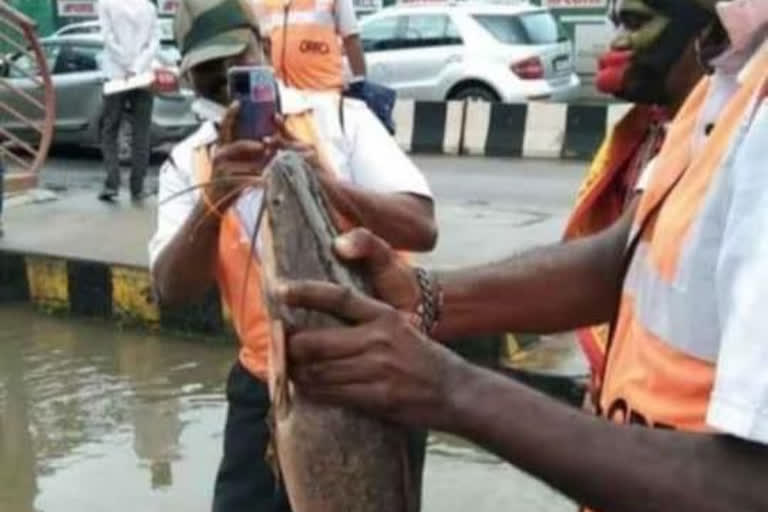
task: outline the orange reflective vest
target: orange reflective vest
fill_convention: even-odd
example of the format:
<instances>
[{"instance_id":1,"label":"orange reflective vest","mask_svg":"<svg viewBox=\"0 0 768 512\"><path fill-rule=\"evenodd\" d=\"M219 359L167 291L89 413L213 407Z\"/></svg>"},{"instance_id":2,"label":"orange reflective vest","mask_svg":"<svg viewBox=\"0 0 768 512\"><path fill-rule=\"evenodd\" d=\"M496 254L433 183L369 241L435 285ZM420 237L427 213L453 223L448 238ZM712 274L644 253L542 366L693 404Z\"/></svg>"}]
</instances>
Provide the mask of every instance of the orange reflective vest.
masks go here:
<instances>
[{"instance_id":1,"label":"orange reflective vest","mask_svg":"<svg viewBox=\"0 0 768 512\"><path fill-rule=\"evenodd\" d=\"M244 367L254 375L263 380L267 380L270 338L270 325L266 307L263 301L261 268L258 258L251 254L251 240L235 208L230 208L223 216L221 223L216 270L216 276L222 299L229 313L237 335L241 343L239 358ZM332 169L320 148L316 135L316 128L312 112L308 111L303 113L287 116L286 123L288 128L300 140L315 145L325 165ZM195 166L198 183L208 182L213 168L208 148L200 147L195 154ZM249 260L250 267L247 286L245 282Z\"/></svg>"},{"instance_id":2,"label":"orange reflective vest","mask_svg":"<svg viewBox=\"0 0 768 512\"><path fill-rule=\"evenodd\" d=\"M632 237L640 237L627 274L613 340L609 352L600 400L600 412L612 421L691 431L708 431L707 414L715 380L717 347L708 346L710 332L698 331L711 315L708 309L716 298L713 293L702 296L697 290L712 290L709 266L715 261L717 222L702 220L708 200L718 185L718 177L729 162L727 158L734 144L743 137L768 87L768 45L753 58L742 74L739 87L722 111L705 145L695 153L691 148L702 109L708 97L710 80L704 79L689 98L669 130L666 142L657 160L656 171L639 205Z\"/></svg>"},{"instance_id":3,"label":"orange reflective vest","mask_svg":"<svg viewBox=\"0 0 768 512\"><path fill-rule=\"evenodd\" d=\"M287 86L305 90L341 90L343 86L343 47L337 31L335 11L335 0L263 0L259 14L263 18L271 44L271 61L278 75Z\"/></svg>"},{"instance_id":4,"label":"orange reflective vest","mask_svg":"<svg viewBox=\"0 0 768 512\"><path fill-rule=\"evenodd\" d=\"M221 222L216 269L216 277L222 300L230 316L241 345L239 360L248 371L262 380L267 381L270 355L271 329L270 321L262 293L262 271L257 255L252 255L251 238L235 208L230 208L223 216ZM338 175L338 171L332 164L319 140L313 112L311 110L298 114L292 114L286 117L287 128L298 139L315 147L324 166ZM196 177L199 183L209 182L212 171L212 164L208 148L202 146L194 153ZM352 222L343 219L341 229L352 228ZM407 261L409 255L402 252L398 255ZM250 269L246 275L250 260Z\"/></svg>"},{"instance_id":5,"label":"orange reflective vest","mask_svg":"<svg viewBox=\"0 0 768 512\"><path fill-rule=\"evenodd\" d=\"M564 235L566 241L593 235L611 226L624 213L629 187L633 187L638 175L660 148L663 132L653 132L653 126L660 126L660 117L656 108L645 106L635 106L614 127L601 146L580 189L574 209L569 219ZM577 330L577 337L590 365L593 391L599 387L602 374L609 331L608 325L601 325Z\"/></svg>"}]
</instances>

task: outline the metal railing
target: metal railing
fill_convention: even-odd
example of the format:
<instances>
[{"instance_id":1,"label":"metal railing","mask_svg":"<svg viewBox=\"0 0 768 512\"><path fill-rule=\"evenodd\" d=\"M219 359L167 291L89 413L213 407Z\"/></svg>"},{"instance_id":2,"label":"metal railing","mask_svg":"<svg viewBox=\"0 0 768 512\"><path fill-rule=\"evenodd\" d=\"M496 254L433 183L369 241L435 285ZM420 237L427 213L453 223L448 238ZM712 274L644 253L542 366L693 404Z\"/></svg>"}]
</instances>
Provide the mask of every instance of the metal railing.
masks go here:
<instances>
[{"instance_id":1,"label":"metal railing","mask_svg":"<svg viewBox=\"0 0 768 512\"><path fill-rule=\"evenodd\" d=\"M36 186L38 173L46 159L53 137L55 117L55 93L45 53L39 41L35 22L0 0L0 75L0 156L6 169L6 181L11 181L5 191Z\"/></svg>"}]
</instances>

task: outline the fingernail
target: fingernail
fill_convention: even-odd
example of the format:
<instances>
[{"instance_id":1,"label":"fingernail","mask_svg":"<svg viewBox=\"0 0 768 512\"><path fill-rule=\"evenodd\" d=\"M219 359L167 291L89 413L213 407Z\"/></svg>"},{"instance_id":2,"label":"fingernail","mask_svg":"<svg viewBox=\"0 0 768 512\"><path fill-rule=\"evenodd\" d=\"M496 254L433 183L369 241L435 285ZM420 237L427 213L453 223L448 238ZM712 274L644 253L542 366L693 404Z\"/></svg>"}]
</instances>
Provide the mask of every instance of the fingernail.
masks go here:
<instances>
[{"instance_id":1,"label":"fingernail","mask_svg":"<svg viewBox=\"0 0 768 512\"><path fill-rule=\"evenodd\" d=\"M347 253L353 250L353 243L351 239L348 235L342 235L337 237L335 241L335 246L336 250L341 251L339 252Z\"/></svg>"}]
</instances>

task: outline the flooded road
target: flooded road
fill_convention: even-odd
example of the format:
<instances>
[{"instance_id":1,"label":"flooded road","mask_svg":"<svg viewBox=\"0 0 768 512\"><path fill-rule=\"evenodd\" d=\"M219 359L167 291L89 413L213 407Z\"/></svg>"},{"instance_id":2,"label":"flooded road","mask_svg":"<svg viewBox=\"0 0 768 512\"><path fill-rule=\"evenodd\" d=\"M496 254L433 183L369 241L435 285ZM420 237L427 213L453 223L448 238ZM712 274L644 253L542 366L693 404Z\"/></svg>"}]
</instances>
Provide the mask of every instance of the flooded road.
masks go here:
<instances>
[{"instance_id":1,"label":"flooded road","mask_svg":"<svg viewBox=\"0 0 768 512\"><path fill-rule=\"evenodd\" d=\"M50 318L19 307L1 306L0 315L0 512L48 512L209 511L215 474L220 455L225 411L224 382L236 352L231 346L124 332L103 324ZM424 512L573 512L575 507L554 492L484 452L462 442L441 436L431 437L425 475Z\"/></svg>"}]
</instances>

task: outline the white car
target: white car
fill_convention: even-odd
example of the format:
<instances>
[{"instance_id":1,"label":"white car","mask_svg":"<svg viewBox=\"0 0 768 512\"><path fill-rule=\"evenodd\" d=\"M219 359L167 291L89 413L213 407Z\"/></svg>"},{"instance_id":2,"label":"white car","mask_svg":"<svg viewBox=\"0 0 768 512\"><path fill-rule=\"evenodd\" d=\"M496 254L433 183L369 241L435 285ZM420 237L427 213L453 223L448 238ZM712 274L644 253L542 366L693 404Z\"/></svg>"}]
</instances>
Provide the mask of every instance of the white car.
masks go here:
<instances>
[{"instance_id":1,"label":"white car","mask_svg":"<svg viewBox=\"0 0 768 512\"><path fill-rule=\"evenodd\" d=\"M475 2L404 5L387 8L361 20L361 36L366 56L369 80L394 88L400 97L428 101L458 100L462 99L511 102L534 100L564 101L574 95L581 83L574 70L573 45L549 9L524 3L503 5Z\"/></svg>"}]
</instances>

